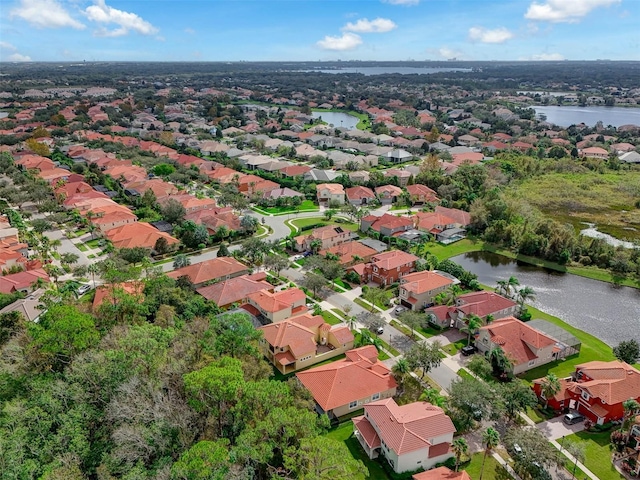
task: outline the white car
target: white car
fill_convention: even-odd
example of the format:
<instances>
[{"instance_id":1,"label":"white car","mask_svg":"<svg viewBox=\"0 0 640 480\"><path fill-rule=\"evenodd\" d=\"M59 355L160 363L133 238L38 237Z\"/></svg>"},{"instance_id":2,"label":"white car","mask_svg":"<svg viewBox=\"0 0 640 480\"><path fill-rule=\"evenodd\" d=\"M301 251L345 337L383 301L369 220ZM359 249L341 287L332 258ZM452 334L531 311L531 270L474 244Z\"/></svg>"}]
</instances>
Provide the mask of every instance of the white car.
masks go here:
<instances>
[{"instance_id":1,"label":"white car","mask_svg":"<svg viewBox=\"0 0 640 480\"><path fill-rule=\"evenodd\" d=\"M83 295L91 290L91 286L86 284L84 284L80 286L77 291L78 293L78 295Z\"/></svg>"},{"instance_id":2,"label":"white car","mask_svg":"<svg viewBox=\"0 0 640 480\"><path fill-rule=\"evenodd\" d=\"M402 306L399 306L395 308L394 311L396 314L399 314L405 311L406 309L406 308Z\"/></svg>"},{"instance_id":3,"label":"white car","mask_svg":"<svg viewBox=\"0 0 640 480\"><path fill-rule=\"evenodd\" d=\"M295 255L292 257L293 261L296 261L301 259L305 257L304 256L300 254L296 255Z\"/></svg>"}]
</instances>

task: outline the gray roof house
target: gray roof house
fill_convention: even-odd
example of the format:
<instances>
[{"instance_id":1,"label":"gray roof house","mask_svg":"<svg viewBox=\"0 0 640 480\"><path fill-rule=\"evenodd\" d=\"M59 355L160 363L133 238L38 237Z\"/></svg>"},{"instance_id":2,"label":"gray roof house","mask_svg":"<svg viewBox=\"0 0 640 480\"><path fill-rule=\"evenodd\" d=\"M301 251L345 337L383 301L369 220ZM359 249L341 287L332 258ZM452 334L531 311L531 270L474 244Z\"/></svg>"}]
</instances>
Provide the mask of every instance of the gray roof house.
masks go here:
<instances>
[{"instance_id":1,"label":"gray roof house","mask_svg":"<svg viewBox=\"0 0 640 480\"><path fill-rule=\"evenodd\" d=\"M411 153L401 149L396 149L389 152L385 155L386 158L393 162L399 163L400 162L410 161L414 157Z\"/></svg>"}]
</instances>

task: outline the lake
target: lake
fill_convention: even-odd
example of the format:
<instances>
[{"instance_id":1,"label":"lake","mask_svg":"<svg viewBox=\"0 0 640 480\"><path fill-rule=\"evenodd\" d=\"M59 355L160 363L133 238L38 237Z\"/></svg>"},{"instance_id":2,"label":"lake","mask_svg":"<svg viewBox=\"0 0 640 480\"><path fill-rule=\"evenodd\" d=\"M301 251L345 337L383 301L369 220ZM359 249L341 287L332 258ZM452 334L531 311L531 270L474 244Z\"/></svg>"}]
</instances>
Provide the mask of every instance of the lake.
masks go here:
<instances>
[{"instance_id":1,"label":"lake","mask_svg":"<svg viewBox=\"0 0 640 480\"><path fill-rule=\"evenodd\" d=\"M544 114L547 122L563 127L584 123L589 126L595 126L598 121L602 121L604 126L611 125L617 127L628 124L640 125L640 108L609 107L603 106L590 106L586 107L570 106L534 106L537 115Z\"/></svg>"},{"instance_id":2,"label":"lake","mask_svg":"<svg viewBox=\"0 0 640 480\"><path fill-rule=\"evenodd\" d=\"M429 74L445 72L471 72L473 69L463 68L433 67L359 67L357 68L351 67L346 68L326 69L321 69L303 70L306 72L316 72L334 74L360 73L366 76L386 74Z\"/></svg>"},{"instance_id":3,"label":"lake","mask_svg":"<svg viewBox=\"0 0 640 480\"><path fill-rule=\"evenodd\" d=\"M348 130L355 129L359 121L359 118L352 115L347 114L339 112L319 112L313 111L312 115L315 119L320 118L325 122L337 128L347 129Z\"/></svg>"},{"instance_id":4,"label":"lake","mask_svg":"<svg viewBox=\"0 0 640 480\"><path fill-rule=\"evenodd\" d=\"M610 284L574 275L551 271L512 260L506 257L488 252L473 252L450 258L467 270L476 274L480 283L491 287L496 286L498 280L508 279L511 275L519 279L521 286L531 286L536 294L535 300L528 302L534 307L552 315L577 328L595 336L611 346L632 338L640 341L640 290L627 287L616 287Z\"/></svg>"}]
</instances>

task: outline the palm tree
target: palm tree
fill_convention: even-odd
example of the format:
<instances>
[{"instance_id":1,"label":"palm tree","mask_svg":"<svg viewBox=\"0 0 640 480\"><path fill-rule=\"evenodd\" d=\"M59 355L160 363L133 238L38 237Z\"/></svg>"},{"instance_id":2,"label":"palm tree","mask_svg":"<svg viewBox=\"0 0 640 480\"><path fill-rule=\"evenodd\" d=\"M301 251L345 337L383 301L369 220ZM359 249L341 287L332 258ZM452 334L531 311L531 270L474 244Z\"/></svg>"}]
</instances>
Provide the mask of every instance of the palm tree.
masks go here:
<instances>
[{"instance_id":1,"label":"palm tree","mask_svg":"<svg viewBox=\"0 0 640 480\"><path fill-rule=\"evenodd\" d=\"M561 385L559 379L554 373L550 373L542 379L540 383L540 387L541 393L545 400L545 410L548 406L548 399L556 395L561 389Z\"/></svg>"},{"instance_id":2,"label":"palm tree","mask_svg":"<svg viewBox=\"0 0 640 480\"><path fill-rule=\"evenodd\" d=\"M392 372L398 384L398 388L402 393L404 389L404 382L406 377L411 371L411 370L407 361L405 358L400 358L392 368Z\"/></svg>"},{"instance_id":3,"label":"palm tree","mask_svg":"<svg viewBox=\"0 0 640 480\"><path fill-rule=\"evenodd\" d=\"M500 438L499 434L493 427L488 427L483 434L482 439L482 443L484 447L484 453L479 480L482 480L483 474L486 458L491 451L499 444Z\"/></svg>"},{"instance_id":4,"label":"palm tree","mask_svg":"<svg viewBox=\"0 0 640 480\"><path fill-rule=\"evenodd\" d=\"M507 280L499 280L495 283L497 283L497 285L495 289L496 293L503 295L507 295L506 294L508 288L507 284Z\"/></svg>"},{"instance_id":5,"label":"palm tree","mask_svg":"<svg viewBox=\"0 0 640 480\"><path fill-rule=\"evenodd\" d=\"M535 292L531 286L525 286L517 291L517 295L519 302L521 311L523 309L524 303L528 300L535 300Z\"/></svg>"},{"instance_id":6,"label":"palm tree","mask_svg":"<svg viewBox=\"0 0 640 480\"><path fill-rule=\"evenodd\" d=\"M470 345L471 335L482 326L482 320L478 316L474 314L470 314L468 318L465 326L459 329L462 333L467 332L468 336L467 345Z\"/></svg>"},{"instance_id":7,"label":"palm tree","mask_svg":"<svg viewBox=\"0 0 640 480\"><path fill-rule=\"evenodd\" d=\"M490 324L494 319L494 315L490 314L489 314L485 316L484 323L486 325Z\"/></svg>"},{"instance_id":8,"label":"palm tree","mask_svg":"<svg viewBox=\"0 0 640 480\"><path fill-rule=\"evenodd\" d=\"M442 292L433 297L433 302L437 305L443 305L447 303L447 294L444 292Z\"/></svg>"},{"instance_id":9,"label":"palm tree","mask_svg":"<svg viewBox=\"0 0 640 480\"><path fill-rule=\"evenodd\" d=\"M499 371L501 376L505 374L513 368L513 364L509 358L505 354L501 347L494 347L489 353L489 358L495 371Z\"/></svg>"},{"instance_id":10,"label":"palm tree","mask_svg":"<svg viewBox=\"0 0 640 480\"><path fill-rule=\"evenodd\" d=\"M461 295L462 291L462 290L460 286L456 284L450 286L447 290L447 297L448 299L447 304L451 305L455 305L459 296Z\"/></svg>"},{"instance_id":11,"label":"palm tree","mask_svg":"<svg viewBox=\"0 0 640 480\"><path fill-rule=\"evenodd\" d=\"M623 430L629 419L633 418L640 410L640 403L634 399L631 398L623 402L623 420L621 424L621 430Z\"/></svg>"},{"instance_id":12,"label":"palm tree","mask_svg":"<svg viewBox=\"0 0 640 480\"><path fill-rule=\"evenodd\" d=\"M446 402L446 398L439 393L438 389L431 387L427 387L419 397L419 401L425 401L437 407L444 408Z\"/></svg>"},{"instance_id":13,"label":"palm tree","mask_svg":"<svg viewBox=\"0 0 640 480\"><path fill-rule=\"evenodd\" d=\"M516 277L512 276L507 280L507 289L506 293L508 297L512 298L512 288L515 292L515 287L520 285L519 281Z\"/></svg>"},{"instance_id":14,"label":"palm tree","mask_svg":"<svg viewBox=\"0 0 640 480\"><path fill-rule=\"evenodd\" d=\"M315 239L310 242L310 247L311 251L316 255L322 246L322 240L318 239Z\"/></svg>"},{"instance_id":15,"label":"palm tree","mask_svg":"<svg viewBox=\"0 0 640 480\"><path fill-rule=\"evenodd\" d=\"M95 275L100 273L101 270L99 264L95 263L89 265L87 270L91 275L94 289L96 288Z\"/></svg>"},{"instance_id":16,"label":"palm tree","mask_svg":"<svg viewBox=\"0 0 640 480\"><path fill-rule=\"evenodd\" d=\"M456 461L455 466L455 471L457 472L459 468L461 457L468 455L469 448L466 441L463 437L459 437L454 440L451 446L453 452L455 456Z\"/></svg>"}]
</instances>

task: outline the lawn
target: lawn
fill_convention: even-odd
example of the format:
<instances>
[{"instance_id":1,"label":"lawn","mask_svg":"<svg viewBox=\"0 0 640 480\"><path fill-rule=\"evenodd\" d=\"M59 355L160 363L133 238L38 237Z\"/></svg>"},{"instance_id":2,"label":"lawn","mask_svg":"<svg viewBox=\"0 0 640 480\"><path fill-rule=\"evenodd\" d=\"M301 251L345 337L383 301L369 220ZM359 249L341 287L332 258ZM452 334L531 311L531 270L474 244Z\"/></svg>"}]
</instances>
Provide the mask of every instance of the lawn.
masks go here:
<instances>
[{"instance_id":1,"label":"lawn","mask_svg":"<svg viewBox=\"0 0 640 480\"><path fill-rule=\"evenodd\" d=\"M483 242L470 238L466 238L449 245L445 245L433 242L427 244L423 247L422 252L423 256L425 252L433 254L440 260L447 259L464 253L483 250Z\"/></svg>"},{"instance_id":2,"label":"lawn","mask_svg":"<svg viewBox=\"0 0 640 480\"><path fill-rule=\"evenodd\" d=\"M365 453L356 437L353 434L353 425L351 421L348 421L331 430L325 434L327 437L335 440L344 442L354 458L363 462L369 473L368 480L388 480L389 478L381 465L374 460L370 460Z\"/></svg>"},{"instance_id":3,"label":"lawn","mask_svg":"<svg viewBox=\"0 0 640 480\"><path fill-rule=\"evenodd\" d=\"M446 345L442 347L442 349L452 356L458 353L459 350L463 347L467 345L467 339L465 338L452 343Z\"/></svg>"},{"instance_id":4,"label":"lawn","mask_svg":"<svg viewBox=\"0 0 640 480\"><path fill-rule=\"evenodd\" d=\"M84 252L88 251L88 249L86 245L83 244L85 243L76 243L78 244L74 244L80 251Z\"/></svg>"},{"instance_id":5,"label":"lawn","mask_svg":"<svg viewBox=\"0 0 640 480\"><path fill-rule=\"evenodd\" d=\"M296 207L292 206L270 207L255 207L255 210L261 212L265 212L269 214L278 215L293 213L304 212L319 211L319 207L315 205L313 201L309 200L304 200L300 205Z\"/></svg>"},{"instance_id":6,"label":"lawn","mask_svg":"<svg viewBox=\"0 0 640 480\"><path fill-rule=\"evenodd\" d=\"M345 290L347 290L347 291L352 289L350 285L340 279L336 279L335 281L335 285L337 285L341 287Z\"/></svg>"},{"instance_id":7,"label":"lawn","mask_svg":"<svg viewBox=\"0 0 640 480\"><path fill-rule=\"evenodd\" d=\"M346 315L345 313L338 309L333 309L331 310L338 318L345 319L346 319Z\"/></svg>"},{"instance_id":8,"label":"lawn","mask_svg":"<svg viewBox=\"0 0 640 480\"><path fill-rule=\"evenodd\" d=\"M328 311L324 310L321 313L322 318L326 321L325 322L331 325L336 325L342 323L342 320L332 313Z\"/></svg>"},{"instance_id":9,"label":"lawn","mask_svg":"<svg viewBox=\"0 0 640 480\"><path fill-rule=\"evenodd\" d=\"M585 466L595 474L602 480L620 480L625 478L616 471L611 462L612 449L610 443L610 438L611 432L600 432L596 433L584 432L580 432L566 437L565 436L563 446L569 441L585 445L586 460L584 462ZM571 465L567 468L571 469Z\"/></svg>"},{"instance_id":10,"label":"lawn","mask_svg":"<svg viewBox=\"0 0 640 480\"><path fill-rule=\"evenodd\" d=\"M101 242L104 243L104 240L100 239L95 239L85 242L86 245L91 248L96 249L94 248L99 248Z\"/></svg>"},{"instance_id":11,"label":"lawn","mask_svg":"<svg viewBox=\"0 0 640 480\"><path fill-rule=\"evenodd\" d=\"M457 371L458 376L459 376L462 378L470 379L474 379L473 375L472 375L467 371L463 368L462 368Z\"/></svg>"},{"instance_id":12,"label":"lawn","mask_svg":"<svg viewBox=\"0 0 640 480\"><path fill-rule=\"evenodd\" d=\"M358 231L359 225L355 223L344 221L338 222L334 219L328 220L324 217L311 217L309 218L305 218L295 219L285 222L289 227L293 233L298 233L301 228L313 225L324 226L328 225L332 225L339 226L345 229L353 231ZM297 227L298 230L294 230L296 229L291 226ZM307 233L311 233L310 231Z\"/></svg>"},{"instance_id":13,"label":"lawn","mask_svg":"<svg viewBox=\"0 0 640 480\"><path fill-rule=\"evenodd\" d=\"M506 479L511 479L511 477L501 465L490 454L486 459L484 468L483 477L485 479L499 480ZM473 480L479 480L483 462L484 455L483 451L472 455L470 462L461 465L461 470L465 470Z\"/></svg>"}]
</instances>

